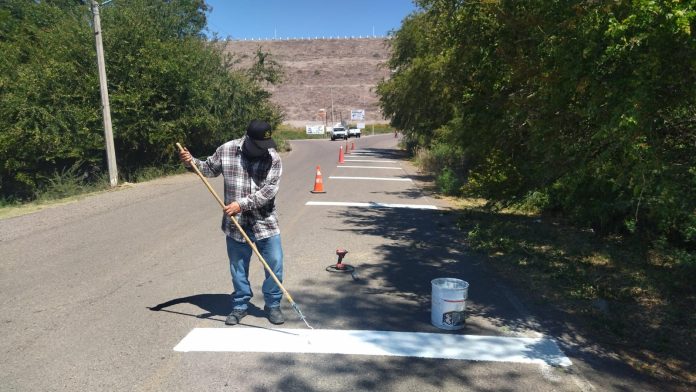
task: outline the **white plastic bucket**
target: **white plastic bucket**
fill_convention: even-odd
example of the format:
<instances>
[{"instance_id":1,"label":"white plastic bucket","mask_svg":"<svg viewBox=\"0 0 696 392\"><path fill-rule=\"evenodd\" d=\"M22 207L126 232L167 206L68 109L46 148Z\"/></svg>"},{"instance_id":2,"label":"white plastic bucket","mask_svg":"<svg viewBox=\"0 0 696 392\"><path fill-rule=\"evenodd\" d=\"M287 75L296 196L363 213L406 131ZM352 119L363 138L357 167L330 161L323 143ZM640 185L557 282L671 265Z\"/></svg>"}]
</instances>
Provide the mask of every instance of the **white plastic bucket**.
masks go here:
<instances>
[{"instance_id":1,"label":"white plastic bucket","mask_svg":"<svg viewBox=\"0 0 696 392\"><path fill-rule=\"evenodd\" d=\"M465 281L453 278L439 278L431 280L432 288L431 311L431 323L438 328L449 330L454 330L463 328L465 319L465 306L468 293L469 284Z\"/></svg>"}]
</instances>

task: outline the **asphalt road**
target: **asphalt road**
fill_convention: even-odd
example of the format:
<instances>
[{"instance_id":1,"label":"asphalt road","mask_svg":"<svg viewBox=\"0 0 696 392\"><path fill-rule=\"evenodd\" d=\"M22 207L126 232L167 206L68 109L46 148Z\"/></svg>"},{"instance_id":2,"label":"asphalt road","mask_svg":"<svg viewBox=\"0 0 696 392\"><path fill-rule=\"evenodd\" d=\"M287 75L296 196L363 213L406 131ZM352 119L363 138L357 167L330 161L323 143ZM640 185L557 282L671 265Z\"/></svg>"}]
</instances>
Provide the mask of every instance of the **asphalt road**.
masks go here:
<instances>
[{"instance_id":1,"label":"asphalt road","mask_svg":"<svg viewBox=\"0 0 696 392\"><path fill-rule=\"evenodd\" d=\"M627 377L587 350L560 330L555 337L574 365L564 368L533 364L362 355L210 352L179 352L172 349L194 328L275 328L263 316L260 284L263 271L256 259L251 277L255 306L240 326L228 327L222 322L231 309L228 295L232 290L217 204L193 173L126 187L27 215L0 221L0 286L2 309L0 316L0 391L458 391L530 391L649 390L648 385ZM467 252L446 202L427 195L420 185L418 173L398 152L393 134L350 139L362 159L396 160L391 164L348 162L343 166L396 166L400 170L337 167L339 141L315 140L292 142L293 150L283 156L284 171L278 201L286 270L284 284L314 328L536 337L549 332L512 291L486 271L481 259ZM459 331L445 331L430 325L431 279L439 277L457 277L470 282L467 326ZM307 206L308 201L391 203L437 205L440 210ZM335 250L340 247L350 251L344 261L356 268L356 275L325 272L326 267L336 262ZM331 179L336 176L411 177L415 182ZM286 328L306 328L285 301ZM321 166L326 194L312 194L317 164ZM221 179L212 179L213 184L221 194Z\"/></svg>"}]
</instances>

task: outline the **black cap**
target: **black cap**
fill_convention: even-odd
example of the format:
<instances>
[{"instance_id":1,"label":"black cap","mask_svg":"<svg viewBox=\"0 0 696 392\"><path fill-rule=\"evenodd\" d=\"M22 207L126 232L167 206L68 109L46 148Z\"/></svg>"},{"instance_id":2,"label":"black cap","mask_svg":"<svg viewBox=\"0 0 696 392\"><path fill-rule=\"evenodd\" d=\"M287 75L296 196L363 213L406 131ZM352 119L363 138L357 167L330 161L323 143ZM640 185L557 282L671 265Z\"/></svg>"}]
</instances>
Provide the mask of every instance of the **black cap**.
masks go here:
<instances>
[{"instance_id":1,"label":"black cap","mask_svg":"<svg viewBox=\"0 0 696 392\"><path fill-rule=\"evenodd\" d=\"M276 142L271 138L272 130L271 125L264 121L258 120L252 120L248 126L246 132L247 136L251 139L258 148L267 149L272 148L276 148Z\"/></svg>"}]
</instances>

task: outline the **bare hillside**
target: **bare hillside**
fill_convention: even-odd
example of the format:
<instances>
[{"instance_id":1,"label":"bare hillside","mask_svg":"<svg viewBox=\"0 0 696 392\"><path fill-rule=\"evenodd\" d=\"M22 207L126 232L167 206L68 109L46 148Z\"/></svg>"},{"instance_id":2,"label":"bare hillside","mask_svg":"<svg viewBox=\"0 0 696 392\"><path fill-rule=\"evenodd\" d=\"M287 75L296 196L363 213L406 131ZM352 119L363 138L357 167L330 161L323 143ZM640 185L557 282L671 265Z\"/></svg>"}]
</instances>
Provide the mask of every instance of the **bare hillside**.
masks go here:
<instances>
[{"instance_id":1,"label":"bare hillside","mask_svg":"<svg viewBox=\"0 0 696 392\"><path fill-rule=\"evenodd\" d=\"M271 53L273 59L282 65L285 75L282 85L268 87L273 94L272 100L284 109L286 123L296 126L301 126L308 122L320 120L320 109L326 109L328 123L332 121L332 97L334 121L350 120L350 109L366 109L366 123L385 122L379 113L377 98L374 90L378 82L387 77L390 71L383 65L389 57L388 39L380 38L355 39L276 40L270 41L226 41L226 50L233 53L245 62L250 62L259 47L265 52Z\"/></svg>"}]
</instances>

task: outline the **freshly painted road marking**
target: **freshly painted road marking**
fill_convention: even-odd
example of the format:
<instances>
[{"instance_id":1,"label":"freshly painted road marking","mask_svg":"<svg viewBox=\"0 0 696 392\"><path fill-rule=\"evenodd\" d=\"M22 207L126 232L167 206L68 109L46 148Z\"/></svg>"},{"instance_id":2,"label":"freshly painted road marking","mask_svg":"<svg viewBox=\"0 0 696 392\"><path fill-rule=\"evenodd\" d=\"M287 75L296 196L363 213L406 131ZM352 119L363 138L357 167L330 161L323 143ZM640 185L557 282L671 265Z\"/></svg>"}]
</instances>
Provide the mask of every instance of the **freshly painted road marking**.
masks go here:
<instances>
[{"instance_id":1,"label":"freshly painted road marking","mask_svg":"<svg viewBox=\"0 0 696 392\"><path fill-rule=\"evenodd\" d=\"M361 202L328 202L310 201L305 204L311 206L335 206L356 207L379 208L397 208L420 209L424 209L437 210L439 207L432 205L402 204L395 204L381 203L371 202L367 203Z\"/></svg>"},{"instance_id":2,"label":"freshly painted road marking","mask_svg":"<svg viewBox=\"0 0 696 392\"><path fill-rule=\"evenodd\" d=\"M343 165L339 166L336 167L340 168L358 168L377 169L384 169L399 170L403 170L399 167L390 167L370 166L350 166Z\"/></svg>"},{"instance_id":3,"label":"freshly painted road marking","mask_svg":"<svg viewBox=\"0 0 696 392\"><path fill-rule=\"evenodd\" d=\"M331 176L328 178L333 179L337 179L358 180L373 180L394 181L400 181L413 182L412 179L408 178L402 178L380 177L353 177L335 176Z\"/></svg>"},{"instance_id":4,"label":"freshly painted road marking","mask_svg":"<svg viewBox=\"0 0 696 392\"><path fill-rule=\"evenodd\" d=\"M353 159L344 159L345 162L360 162L379 163L398 163L398 161L390 160L371 160Z\"/></svg>"},{"instance_id":5,"label":"freshly painted road marking","mask_svg":"<svg viewBox=\"0 0 696 392\"><path fill-rule=\"evenodd\" d=\"M554 340L546 338L529 338L409 332L305 329L236 328L195 328L174 347L175 352L252 352L275 353L312 353L391 356L522 363L545 364L556 366L571 366L572 362L560 349Z\"/></svg>"}]
</instances>

